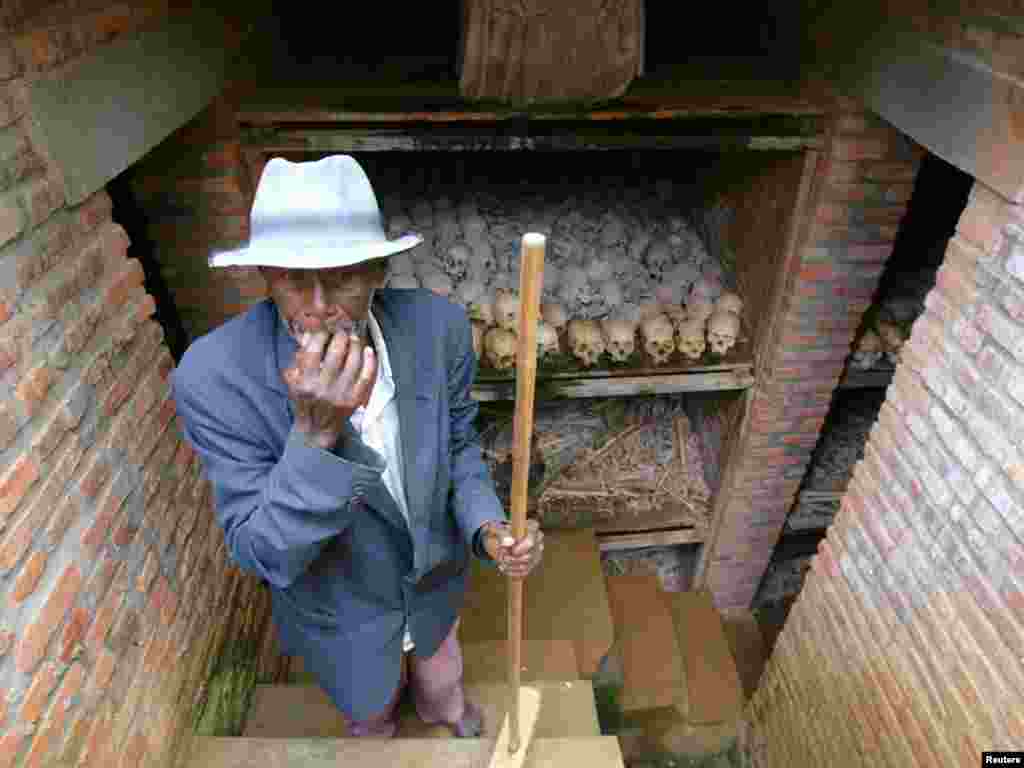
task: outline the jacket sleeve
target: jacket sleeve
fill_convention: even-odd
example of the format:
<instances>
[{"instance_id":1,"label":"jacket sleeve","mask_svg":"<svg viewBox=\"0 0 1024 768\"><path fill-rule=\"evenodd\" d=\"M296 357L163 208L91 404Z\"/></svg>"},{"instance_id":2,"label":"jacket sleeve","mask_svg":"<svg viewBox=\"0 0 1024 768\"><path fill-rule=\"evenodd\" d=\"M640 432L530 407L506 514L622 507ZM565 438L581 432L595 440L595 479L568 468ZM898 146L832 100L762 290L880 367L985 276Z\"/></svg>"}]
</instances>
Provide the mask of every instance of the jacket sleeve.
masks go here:
<instances>
[{"instance_id":1,"label":"jacket sleeve","mask_svg":"<svg viewBox=\"0 0 1024 768\"><path fill-rule=\"evenodd\" d=\"M450 473L452 484L450 503L468 547L479 556L482 551L476 536L481 525L488 520L502 521L508 519L496 494L489 469L484 461L475 424L478 406L471 393L477 370L477 360L473 349L471 326L464 311L457 311L448 326L447 357L451 445L449 451L451 466ZM485 551L481 559L490 562Z\"/></svg>"},{"instance_id":2,"label":"jacket sleeve","mask_svg":"<svg viewBox=\"0 0 1024 768\"><path fill-rule=\"evenodd\" d=\"M362 443L352 428L331 453L309 444L293 429L280 456L258 430L263 421L258 405L218 374L205 371L184 371L180 365L172 377L172 387L183 434L200 458L212 488L218 521L225 534L226 546L238 565L280 588L288 587L307 569L329 539L344 531L359 510L352 502L365 484L380 476L384 461Z\"/></svg>"}]
</instances>

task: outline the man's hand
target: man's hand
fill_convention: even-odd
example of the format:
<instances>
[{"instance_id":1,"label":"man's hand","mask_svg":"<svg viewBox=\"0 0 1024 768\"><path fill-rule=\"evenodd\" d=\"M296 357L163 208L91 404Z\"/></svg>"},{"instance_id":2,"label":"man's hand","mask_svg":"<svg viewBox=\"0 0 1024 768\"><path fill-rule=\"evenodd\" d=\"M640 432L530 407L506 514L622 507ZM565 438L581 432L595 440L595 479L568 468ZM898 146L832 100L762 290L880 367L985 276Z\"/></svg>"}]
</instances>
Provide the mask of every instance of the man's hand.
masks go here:
<instances>
[{"instance_id":1,"label":"man's hand","mask_svg":"<svg viewBox=\"0 0 1024 768\"><path fill-rule=\"evenodd\" d=\"M377 359L371 347L365 346L358 337L339 334L332 338L324 331L304 333L292 365L283 374L295 411L295 428L304 433L310 443L327 450L335 444L346 421L357 408L367 403L376 378Z\"/></svg>"},{"instance_id":2,"label":"man's hand","mask_svg":"<svg viewBox=\"0 0 1024 768\"><path fill-rule=\"evenodd\" d=\"M519 578L524 578L541 562L544 546L544 536L536 520L531 519L527 521L527 534L518 541L514 540L510 523L506 521L490 521L484 524L483 545L488 554L497 564L502 573Z\"/></svg>"}]
</instances>

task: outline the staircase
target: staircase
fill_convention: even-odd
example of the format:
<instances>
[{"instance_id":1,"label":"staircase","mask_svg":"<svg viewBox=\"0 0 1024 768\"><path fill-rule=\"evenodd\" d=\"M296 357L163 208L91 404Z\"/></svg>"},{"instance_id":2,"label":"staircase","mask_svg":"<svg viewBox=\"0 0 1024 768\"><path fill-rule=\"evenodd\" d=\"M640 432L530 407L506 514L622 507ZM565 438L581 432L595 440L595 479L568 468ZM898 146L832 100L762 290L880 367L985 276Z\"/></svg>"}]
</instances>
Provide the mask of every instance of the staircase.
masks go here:
<instances>
[{"instance_id":1,"label":"staircase","mask_svg":"<svg viewBox=\"0 0 1024 768\"><path fill-rule=\"evenodd\" d=\"M725 636L701 629L695 622L723 626L708 599L694 593L662 594L655 577L603 577L597 540L591 530L547 531L545 559L525 583L521 683L541 692L541 709L523 765L534 768L577 765L589 768L625 768L624 756L672 746L692 754L694 745L680 735L696 719L706 721L699 727L729 723L724 730L734 732L742 695ZM242 738L198 738L189 768L239 768L251 766L310 768L344 765L482 768L492 762L495 740L507 710L506 583L501 574L474 561L459 630L463 653L466 694L484 711L486 738L454 739L447 727L423 725L406 696L399 707L399 728L394 740L348 738L345 721L321 689L295 663L290 684L256 686ZM601 735L594 686L608 684L609 659L621 665L621 703L629 728L618 735ZM725 680L723 692L707 681Z\"/></svg>"}]
</instances>

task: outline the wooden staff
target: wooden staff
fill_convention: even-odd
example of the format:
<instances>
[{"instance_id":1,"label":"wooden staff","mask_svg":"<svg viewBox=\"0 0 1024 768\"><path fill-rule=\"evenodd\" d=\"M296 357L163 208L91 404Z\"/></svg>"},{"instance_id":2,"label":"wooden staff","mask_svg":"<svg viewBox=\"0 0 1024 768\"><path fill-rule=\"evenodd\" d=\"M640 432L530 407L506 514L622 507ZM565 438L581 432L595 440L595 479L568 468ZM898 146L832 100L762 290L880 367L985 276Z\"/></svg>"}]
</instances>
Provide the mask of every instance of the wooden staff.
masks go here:
<instances>
[{"instance_id":1,"label":"wooden staff","mask_svg":"<svg viewBox=\"0 0 1024 768\"><path fill-rule=\"evenodd\" d=\"M537 338L545 249L545 238L543 234L529 233L523 236L519 290L520 304L520 322L518 338L513 444L512 456L513 464L511 490L511 523L513 536L517 542L526 535L526 515L528 496L528 476L530 466L537 356ZM523 586L522 579L510 576L509 587L508 632L510 696L509 707L509 754L517 752L520 746L519 729L522 605Z\"/></svg>"}]
</instances>

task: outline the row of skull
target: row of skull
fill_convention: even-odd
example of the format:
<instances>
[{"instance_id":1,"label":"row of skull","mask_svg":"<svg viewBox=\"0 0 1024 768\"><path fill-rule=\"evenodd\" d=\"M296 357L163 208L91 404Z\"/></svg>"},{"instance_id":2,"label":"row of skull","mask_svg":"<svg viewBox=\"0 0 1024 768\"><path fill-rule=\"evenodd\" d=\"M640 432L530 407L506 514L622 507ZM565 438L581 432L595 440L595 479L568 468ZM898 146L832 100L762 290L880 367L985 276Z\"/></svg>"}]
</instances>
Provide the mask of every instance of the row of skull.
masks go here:
<instances>
[{"instance_id":1,"label":"row of skull","mask_svg":"<svg viewBox=\"0 0 1024 768\"><path fill-rule=\"evenodd\" d=\"M644 350L655 365L666 364L676 350L691 360L698 360L709 346L716 355L726 355L739 338L742 301L736 294L726 293L714 303L694 303L685 307L652 303L635 320L617 317L594 320L569 317L561 304L543 304L537 331L539 357L560 353L559 335L564 329L571 354L585 367L593 367L605 353L615 362L624 363L636 352L636 336L638 329ZM515 366L519 320L519 300L512 292L501 292L491 321L480 316L473 318L473 343L478 358L485 359L492 368L505 371Z\"/></svg>"}]
</instances>

